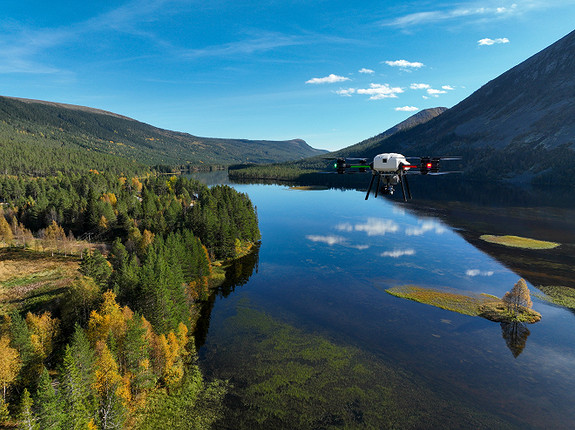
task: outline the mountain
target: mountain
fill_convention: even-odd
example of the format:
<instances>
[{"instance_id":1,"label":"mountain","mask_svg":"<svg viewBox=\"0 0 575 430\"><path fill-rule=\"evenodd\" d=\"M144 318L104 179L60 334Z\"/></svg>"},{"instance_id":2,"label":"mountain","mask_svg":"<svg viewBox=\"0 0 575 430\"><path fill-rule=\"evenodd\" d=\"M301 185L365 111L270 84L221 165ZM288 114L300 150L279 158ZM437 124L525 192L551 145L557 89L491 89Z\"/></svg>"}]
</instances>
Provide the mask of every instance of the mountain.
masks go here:
<instances>
[{"instance_id":1,"label":"mountain","mask_svg":"<svg viewBox=\"0 0 575 430\"><path fill-rule=\"evenodd\" d=\"M448 110L446 107L436 107L423 110L413 115L385 131L373 137L367 139L361 142L346 148L340 151L337 151L333 154L337 157L340 152L357 151L362 152L360 151L368 150L372 146L379 143L397 133L408 130L418 125L423 124L438 116Z\"/></svg>"},{"instance_id":2,"label":"mountain","mask_svg":"<svg viewBox=\"0 0 575 430\"><path fill-rule=\"evenodd\" d=\"M384 152L398 152L408 155L462 155L463 159L460 166L469 177L489 180L501 178L516 181L527 181L548 183L575 184L575 31L540 52L485 85L457 105L425 123L387 137L374 138L365 146L355 145L340 151L347 156L370 156Z\"/></svg>"},{"instance_id":3,"label":"mountain","mask_svg":"<svg viewBox=\"0 0 575 430\"><path fill-rule=\"evenodd\" d=\"M146 165L195 166L226 165L238 163L266 163L287 161L308 157L326 152L312 148L305 141L298 139L283 141L207 138L158 128L115 113L79 106L36 100L0 97L0 157L0 173L41 173L45 168L36 166L35 156L42 152L57 165L59 160L68 160L71 152L76 160L81 153L91 162L102 165L111 162L129 161ZM50 170L57 167L45 166Z\"/></svg>"},{"instance_id":4,"label":"mountain","mask_svg":"<svg viewBox=\"0 0 575 430\"><path fill-rule=\"evenodd\" d=\"M386 139L400 132L407 130L431 120L447 110L444 106L423 110L411 116L407 119L390 128L382 133L349 147L333 152L320 154L312 157L300 160L283 163L286 166L309 170L324 170L326 166L332 164L333 159L344 156L351 156L364 157L365 153L371 151L373 147L379 144ZM260 167L256 169L251 169L257 177L261 176L263 171Z\"/></svg>"}]
</instances>

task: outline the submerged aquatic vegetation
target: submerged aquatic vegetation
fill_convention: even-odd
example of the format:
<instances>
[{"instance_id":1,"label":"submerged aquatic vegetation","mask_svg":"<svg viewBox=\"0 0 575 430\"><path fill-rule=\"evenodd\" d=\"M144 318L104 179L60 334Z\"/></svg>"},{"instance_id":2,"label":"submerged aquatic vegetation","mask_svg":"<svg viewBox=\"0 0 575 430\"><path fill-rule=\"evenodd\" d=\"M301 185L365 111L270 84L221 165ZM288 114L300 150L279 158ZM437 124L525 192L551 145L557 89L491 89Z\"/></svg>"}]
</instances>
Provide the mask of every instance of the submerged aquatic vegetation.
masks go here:
<instances>
[{"instance_id":1,"label":"submerged aquatic vegetation","mask_svg":"<svg viewBox=\"0 0 575 430\"><path fill-rule=\"evenodd\" d=\"M405 285L387 289L386 292L394 296L407 299L470 316L479 316L497 322L522 322L533 323L539 321L541 317L539 313L531 309L523 308L521 312L515 313L509 312L507 305L500 299L492 295L481 293L482 294L469 293L465 295L447 290L438 290L412 285Z\"/></svg>"},{"instance_id":2,"label":"submerged aquatic vegetation","mask_svg":"<svg viewBox=\"0 0 575 430\"><path fill-rule=\"evenodd\" d=\"M398 363L388 363L377 357L353 346L337 344L317 333L308 333L273 318L269 315L249 307L244 304L238 306L236 314L226 319L217 336L219 343L211 347L205 362L218 371L216 377L230 380L232 387L227 399L228 410L225 419L216 427L241 429L268 428L438 428L444 425L467 428L507 428L507 422L494 414L486 414L459 397L436 396L433 389L411 372L402 368Z\"/></svg>"},{"instance_id":3,"label":"submerged aquatic vegetation","mask_svg":"<svg viewBox=\"0 0 575 430\"><path fill-rule=\"evenodd\" d=\"M487 242L498 244L510 247L529 249L552 249L561 245L559 243L539 240L509 235L500 236L490 235L483 235L479 238Z\"/></svg>"}]
</instances>

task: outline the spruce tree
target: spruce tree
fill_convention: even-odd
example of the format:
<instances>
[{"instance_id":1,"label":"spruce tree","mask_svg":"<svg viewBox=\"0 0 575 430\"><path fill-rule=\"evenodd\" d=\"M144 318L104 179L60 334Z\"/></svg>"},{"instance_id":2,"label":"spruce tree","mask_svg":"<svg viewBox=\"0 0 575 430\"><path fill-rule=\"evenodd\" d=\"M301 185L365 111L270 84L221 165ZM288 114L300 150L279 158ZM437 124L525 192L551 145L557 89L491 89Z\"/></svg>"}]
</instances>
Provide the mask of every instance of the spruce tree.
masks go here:
<instances>
[{"instance_id":1,"label":"spruce tree","mask_svg":"<svg viewBox=\"0 0 575 430\"><path fill-rule=\"evenodd\" d=\"M38 423L41 429L54 430L64 429L64 420L65 416L63 408L63 403L52 385L52 381L46 368L44 367L39 380L35 403L35 410L38 417Z\"/></svg>"},{"instance_id":2,"label":"spruce tree","mask_svg":"<svg viewBox=\"0 0 575 430\"><path fill-rule=\"evenodd\" d=\"M92 414L91 389L85 385L85 375L82 375L71 348L67 345L65 349L61 374L62 376L62 391L66 407L66 416L64 422L64 428L78 430L85 429L92 418Z\"/></svg>"},{"instance_id":3,"label":"spruce tree","mask_svg":"<svg viewBox=\"0 0 575 430\"><path fill-rule=\"evenodd\" d=\"M32 409L33 401L27 388L25 388L22 397L20 407L20 420L18 428L22 430L34 430L39 429L36 417Z\"/></svg>"}]
</instances>

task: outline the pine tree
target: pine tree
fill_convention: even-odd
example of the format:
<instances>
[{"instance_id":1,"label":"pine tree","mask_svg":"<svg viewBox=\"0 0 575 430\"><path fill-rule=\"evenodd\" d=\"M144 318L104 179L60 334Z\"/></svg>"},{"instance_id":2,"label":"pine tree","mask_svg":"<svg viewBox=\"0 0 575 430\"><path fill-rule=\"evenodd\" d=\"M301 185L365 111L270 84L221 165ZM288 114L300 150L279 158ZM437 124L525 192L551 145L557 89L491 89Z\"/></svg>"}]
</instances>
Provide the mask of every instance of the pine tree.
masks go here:
<instances>
[{"instance_id":1,"label":"pine tree","mask_svg":"<svg viewBox=\"0 0 575 430\"><path fill-rule=\"evenodd\" d=\"M83 430L87 427L92 417L91 396L91 387L86 387L84 379L87 375L83 375L77 363L71 348L67 345L65 349L61 374L62 376L62 391L66 406L65 429Z\"/></svg>"},{"instance_id":2,"label":"pine tree","mask_svg":"<svg viewBox=\"0 0 575 430\"><path fill-rule=\"evenodd\" d=\"M20 407L20 423L18 428L24 430L35 430L39 428L38 426L37 419L32 409L33 401L28 390L25 387L22 397Z\"/></svg>"},{"instance_id":3,"label":"pine tree","mask_svg":"<svg viewBox=\"0 0 575 430\"><path fill-rule=\"evenodd\" d=\"M56 430L63 429L65 415L63 408L63 404L52 385L52 381L46 368L44 367L39 380L35 403L36 414L38 417L38 423L41 429L50 430Z\"/></svg>"},{"instance_id":4,"label":"pine tree","mask_svg":"<svg viewBox=\"0 0 575 430\"><path fill-rule=\"evenodd\" d=\"M10 315L10 333L11 343L18 351L23 366L26 366L34 356L34 349L31 340L29 328L24 320L19 313L15 312Z\"/></svg>"},{"instance_id":5,"label":"pine tree","mask_svg":"<svg viewBox=\"0 0 575 430\"><path fill-rule=\"evenodd\" d=\"M92 277L98 286L102 289L106 288L110 276L112 272L112 268L110 263L106 259L99 250L96 249L91 252L85 252L82 258L79 271L86 276Z\"/></svg>"}]
</instances>

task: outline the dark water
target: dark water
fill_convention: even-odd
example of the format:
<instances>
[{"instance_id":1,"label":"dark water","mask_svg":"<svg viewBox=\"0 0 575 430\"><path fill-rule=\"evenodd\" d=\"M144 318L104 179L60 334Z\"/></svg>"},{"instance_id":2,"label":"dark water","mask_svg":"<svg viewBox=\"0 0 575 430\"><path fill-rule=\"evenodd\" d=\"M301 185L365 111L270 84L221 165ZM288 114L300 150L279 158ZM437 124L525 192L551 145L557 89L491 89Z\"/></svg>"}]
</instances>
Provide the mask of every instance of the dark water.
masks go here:
<instances>
[{"instance_id":1,"label":"dark water","mask_svg":"<svg viewBox=\"0 0 575 430\"><path fill-rule=\"evenodd\" d=\"M209 375L230 380L233 386L228 397L226 415L219 427L223 428L573 428L575 420L575 314L564 308L554 306L533 297L534 308L542 314L541 323L525 326L509 326L459 314L390 296L384 289L407 284L502 296L521 277L484 251L473 246L457 231L436 217L423 217L395 201L378 198L365 201L362 192L331 190L303 191L275 185L234 185L240 191L248 193L258 210L262 240L260 250L233 269L242 281L226 287L214 300L208 320L204 320L205 342L200 350L201 364ZM531 237L526 225L521 236ZM539 291L527 282L532 293Z\"/></svg>"}]
</instances>

